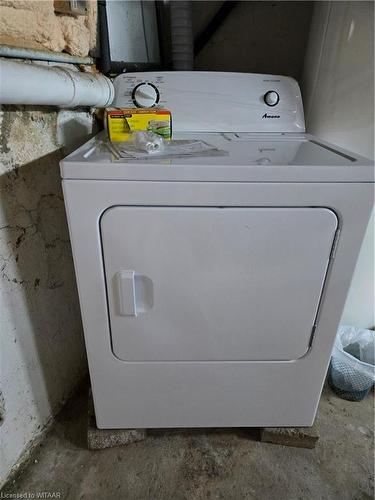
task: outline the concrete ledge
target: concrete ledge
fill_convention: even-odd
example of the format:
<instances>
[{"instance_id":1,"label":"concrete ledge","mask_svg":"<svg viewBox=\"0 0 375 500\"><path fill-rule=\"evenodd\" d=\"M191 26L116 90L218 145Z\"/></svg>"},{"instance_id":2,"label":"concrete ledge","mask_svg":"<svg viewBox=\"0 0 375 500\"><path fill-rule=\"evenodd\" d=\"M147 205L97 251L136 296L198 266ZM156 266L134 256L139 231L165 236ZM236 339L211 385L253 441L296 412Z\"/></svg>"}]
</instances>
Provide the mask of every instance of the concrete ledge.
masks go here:
<instances>
[{"instance_id":1,"label":"concrete ledge","mask_svg":"<svg viewBox=\"0 0 375 500\"><path fill-rule=\"evenodd\" d=\"M146 430L142 429L98 429L96 425L93 402L92 400L91 389L89 394L88 415L87 438L88 449L92 450L96 450L131 444L131 443L143 440L146 438L147 434Z\"/></svg>"},{"instance_id":2,"label":"concrete ledge","mask_svg":"<svg viewBox=\"0 0 375 500\"><path fill-rule=\"evenodd\" d=\"M287 428L264 428L261 430L260 441L280 445L298 447L311 449L315 448L316 444L319 439L319 434L315 424L311 427Z\"/></svg>"}]
</instances>

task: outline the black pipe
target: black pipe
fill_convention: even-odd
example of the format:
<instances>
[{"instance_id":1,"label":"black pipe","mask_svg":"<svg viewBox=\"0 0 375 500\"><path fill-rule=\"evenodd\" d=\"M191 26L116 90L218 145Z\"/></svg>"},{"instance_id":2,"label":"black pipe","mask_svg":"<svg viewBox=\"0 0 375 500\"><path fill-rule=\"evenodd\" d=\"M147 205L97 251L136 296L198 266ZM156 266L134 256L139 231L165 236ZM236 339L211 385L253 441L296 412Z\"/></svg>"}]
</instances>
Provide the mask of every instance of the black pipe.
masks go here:
<instances>
[{"instance_id":1,"label":"black pipe","mask_svg":"<svg viewBox=\"0 0 375 500\"><path fill-rule=\"evenodd\" d=\"M204 48L214 34L222 24L228 16L237 5L240 1L231 1L225 0L203 31L195 38L194 43L194 56L198 55L200 51Z\"/></svg>"}]
</instances>

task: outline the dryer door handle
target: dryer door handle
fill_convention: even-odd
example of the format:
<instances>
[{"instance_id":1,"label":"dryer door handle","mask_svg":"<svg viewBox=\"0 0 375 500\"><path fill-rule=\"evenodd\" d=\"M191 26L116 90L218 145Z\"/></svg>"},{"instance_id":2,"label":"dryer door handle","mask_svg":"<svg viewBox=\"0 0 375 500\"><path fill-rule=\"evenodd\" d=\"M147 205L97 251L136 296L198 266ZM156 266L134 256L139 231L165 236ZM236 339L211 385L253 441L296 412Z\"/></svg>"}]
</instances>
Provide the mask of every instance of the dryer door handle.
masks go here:
<instances>
[{"instance_id":1,"label":"dryer door handle","mask_svg":"<svg viewBox=\"0 0 375 500\"><path fill-rule=\"evenodd\" d=\"M135 272L132 270L123 270L116 273L115 278L117 291L118 313L123 316L137 316L136 298L135 291Z\"/></svg>"},{"instance_id":2,"label":"dryer door handle","mask_svg":"<svg viewBox=\"0 0 375 500\"><path fill-rule=\"evenodd\" d=\"M115 275L115 294L117 297L117 310L119 315L124 316L130 316L137 317L139 313L144 313L153 307L153 283L151 279L146 276L138 274L133 270L120 270Z\"/></svg>"}]
</instances>

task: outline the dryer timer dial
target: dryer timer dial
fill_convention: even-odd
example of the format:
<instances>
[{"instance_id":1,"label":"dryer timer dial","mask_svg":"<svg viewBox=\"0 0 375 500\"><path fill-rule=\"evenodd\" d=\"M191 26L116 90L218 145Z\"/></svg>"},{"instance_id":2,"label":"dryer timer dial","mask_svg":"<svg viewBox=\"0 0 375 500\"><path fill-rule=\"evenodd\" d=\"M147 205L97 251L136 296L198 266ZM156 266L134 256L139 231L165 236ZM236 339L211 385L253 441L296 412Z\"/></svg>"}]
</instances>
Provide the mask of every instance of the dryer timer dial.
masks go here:
<instances>
[{"instance_id":1,"label":"dryer timer dial","mask_svg":"<svg viewBox=\"0 0 375 500\"><path fill-rule=\"evenodd\" d=\"M265 104L272 107L277 105L280 99L278 92L272 90L265 93L263 98L265 103Z\"/></svg>"},{"instance_id":2,"label":"dryer timer dial","mask_svg":"<svg viewBox=\"0 0 375 500\"><path fill-rule=\"evenodd\" d=\"M146 108L152 107L159 102L159 91L155 85L148 83L144 82L139 84L133 89L132 94L132 98L134 103L137 107Z\"/></svg>"}]
</instances>

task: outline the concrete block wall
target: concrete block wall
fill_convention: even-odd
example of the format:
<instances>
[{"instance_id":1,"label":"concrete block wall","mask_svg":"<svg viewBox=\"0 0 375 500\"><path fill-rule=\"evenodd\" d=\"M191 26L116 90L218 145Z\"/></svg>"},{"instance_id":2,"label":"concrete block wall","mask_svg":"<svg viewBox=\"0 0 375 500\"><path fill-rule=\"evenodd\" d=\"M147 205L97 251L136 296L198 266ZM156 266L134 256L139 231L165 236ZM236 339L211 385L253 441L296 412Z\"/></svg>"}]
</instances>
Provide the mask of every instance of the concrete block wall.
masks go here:
<instances>
[{"instance_id":1,"label":"concrete block wall","mask_svg":"<svg viewBox=\"0 0 375 500\"><path fill-rule=\"evenodd\" d=\"M63 403L87 371L82 328L59 171L59 160L70 150L85 141L92 130L93 118L89 109L71 110L32 106L2 106L0 110L0 370L0 486L27 455L28 451L39 438ZM21 47L62 51L85 57L96 44L96 1L89 1L87 15L76 17L54 13L53 0L32 1L26 0L0 0L0 42Z\"/></svg>"},{"instance_id":2,"label":"concrete block wall","mask_svg":"<svg viewBox=\"0 0 375 500\"><path fill-rule=\"evenodd\" d=\"M243 1L238 3L212 37L207 44L195 58L194 63L194 69L201 71L232 71L277 74L291 76L299 80L302 74L312 12L313 2L297 1ZM195 36L203 31L209 21L219 9L223 2L217 1L193 1L193 27Z\"/></svg>"}]
</instances>

